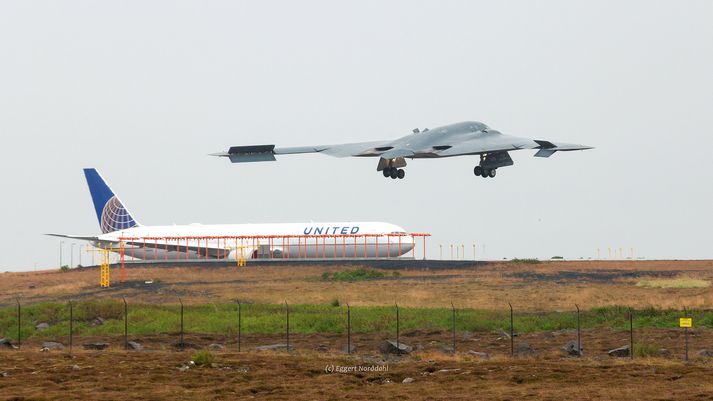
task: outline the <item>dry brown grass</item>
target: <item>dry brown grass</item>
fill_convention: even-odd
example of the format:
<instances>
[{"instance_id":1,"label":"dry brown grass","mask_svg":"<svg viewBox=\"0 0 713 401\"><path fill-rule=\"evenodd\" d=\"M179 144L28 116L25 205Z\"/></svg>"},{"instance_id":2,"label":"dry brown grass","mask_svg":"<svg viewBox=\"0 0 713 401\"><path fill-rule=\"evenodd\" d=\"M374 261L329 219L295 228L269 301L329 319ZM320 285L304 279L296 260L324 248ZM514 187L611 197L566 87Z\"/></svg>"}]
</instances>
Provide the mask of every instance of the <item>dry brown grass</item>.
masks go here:
<instances>
[{"instance_id":1,"label":"dry brown grass","mask_svg":"<svg viewBox=\"0 0 713 401\"><path fill-rule=\"evenodd\" d=\"M17 294L27 302L83 297L96 298L115 298L126 296L137 302L162 303L176 303L176 296L180 294L186 302L228 302L236 298L257 303L280 303L286 300L292 303L328 303L335 299L355 305L369 306L398 304L415 307L448 306L452 300L460 307L503 309L509 300L520 310L544 311L570 309L576 303L589 308L613 305L629 305L637 308L646 307L679 308L683 305L695 308L713 308L713 288L657 288L637 287L635 283L644 278L669 278L678 276L706 280L713 279L713 261L563 261L533 265L497 264L469 270L402 270L400 278L392 278L389 270L386 279L356 282L333 282L319 280L324 271L333 272L344 268L315 266L223 267L191 266L132 268L126 270L128 284L122 287L118 282L118 268L111 273L114 285L109 291L98 288L98 269L87 269L65 273L54 271L2 274L0 282L0 304L9 305ZM160 280L160 285L148 286L138 285L149 279Z\"/></svg>"},{"instance_id":2,"label":"dry brown grass","mask_svg":"<svg viewBox=\"0 0 713 401\"><path fill-rule=\"evenodd\" d=\"M641 280L636 284L637 286L655 288L706 288L710 286L710 281L685 277L679 277L681 278L666 279Z\"/></svg>"},{"instance_id":3,"label":"dry brown grass","mask_svg":"<svg viewBox=\"0 0 713 401\"><path fill-rule=\"evenodd\" d=\"M194 352L95 352L79 351L72 357L56 352L44 353L25 351L21 352L0 352L0 371L7 373L7 377L0 377L0 391L4 399L91 400L222 400L245 399L303 400L361 400L406 399L460 400L483 399L495 400L540 399L548 400L577 399L595 400L708 399L713 392L713 383L709 379L711 364L703 361L691 364L655 358L637 360L516 358L497 356L489 360L476 359L460 356L454 358L434 353L386 361L312 352L296 352L291 355L278 352L216 352L216 367L195 367L183 372L177 369L188 362ZM380 372L326 373L325 366L369 366L387 364L389 370ZM414 378L414 383L401 384L406 377Z\"/></svg>"}]
</instances>

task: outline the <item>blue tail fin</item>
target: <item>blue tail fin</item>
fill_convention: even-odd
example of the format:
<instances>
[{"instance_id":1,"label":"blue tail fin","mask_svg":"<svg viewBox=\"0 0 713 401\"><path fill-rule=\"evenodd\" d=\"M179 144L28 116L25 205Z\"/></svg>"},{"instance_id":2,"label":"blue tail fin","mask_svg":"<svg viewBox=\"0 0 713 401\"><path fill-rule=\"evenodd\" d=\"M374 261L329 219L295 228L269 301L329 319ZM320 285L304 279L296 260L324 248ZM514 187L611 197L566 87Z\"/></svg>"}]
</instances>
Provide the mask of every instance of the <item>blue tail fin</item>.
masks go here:
<instances>
[{"instance_id":1,"label":"blue tail fin","mask_svg":"<svg viewBox=\"0 0 713 401\"><path fill-rule=\"evenodd\" d=\"M106 233L117 231L134 227L139 225L122 203L109 187L96 169L88 168L84 172L92 198L98 220L103 234Z\"/></svg>"}]
</instances>

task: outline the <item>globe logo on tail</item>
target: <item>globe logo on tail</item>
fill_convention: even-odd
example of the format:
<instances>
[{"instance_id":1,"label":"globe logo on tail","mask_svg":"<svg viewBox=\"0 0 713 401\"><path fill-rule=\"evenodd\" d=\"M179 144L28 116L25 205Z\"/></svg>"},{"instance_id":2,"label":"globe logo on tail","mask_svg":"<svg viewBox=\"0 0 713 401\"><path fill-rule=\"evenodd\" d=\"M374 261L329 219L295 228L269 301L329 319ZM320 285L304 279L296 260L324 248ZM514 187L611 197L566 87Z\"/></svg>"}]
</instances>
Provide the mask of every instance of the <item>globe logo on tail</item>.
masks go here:
<instances>
[{"instance_id":1,"label":"globe logo on tail","mask_svg":"<svg viewBox=\"0 0 713 401\"><path fill-rule=\"evenodd\" d=\"M136 226L136 223L118 199L113 195L107 202L104 207L101 216L101 228L103 233L108 233L130 228Z\"/></svg>"}]
</instances>

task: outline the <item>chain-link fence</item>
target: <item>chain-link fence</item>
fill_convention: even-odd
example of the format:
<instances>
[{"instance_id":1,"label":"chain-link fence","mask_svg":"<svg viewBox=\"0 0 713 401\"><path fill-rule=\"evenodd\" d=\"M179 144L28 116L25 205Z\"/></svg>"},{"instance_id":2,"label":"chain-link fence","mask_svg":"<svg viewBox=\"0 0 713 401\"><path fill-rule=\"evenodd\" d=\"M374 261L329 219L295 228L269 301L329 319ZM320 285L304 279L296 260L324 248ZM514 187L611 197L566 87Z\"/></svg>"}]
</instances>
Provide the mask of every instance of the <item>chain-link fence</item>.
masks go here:
<instances>
[{"instance_id":1,"label":"chain-link fence","mask_svg":"<svg viewBox=\"0 0 713 401\"><path fill-rule=\"evenodd\" d=\"M292 303L272 304L254 304L249 302L186 304L178 297L173 304L133 304L127 299L26 304L19 302L0 310L0 347L7 349L43 350L62 349L70 353L78 349L153 350L201 348L238 352L257 350L313 350L325 352L401 354L438 352L453 355L470 355L476 357L508 356L579 357L655 357L685 359L711 356L713 337L709 332L713 319L713 312L706 310L664 310L652 308L640 310L617 306L588 309L573 304L572 311L518 312L516 306L506 303L503 310L459 309L454 303L449 307L418 308L398 306L354 306L337 302L324 305Z\"/></svg>"}]
</instances>

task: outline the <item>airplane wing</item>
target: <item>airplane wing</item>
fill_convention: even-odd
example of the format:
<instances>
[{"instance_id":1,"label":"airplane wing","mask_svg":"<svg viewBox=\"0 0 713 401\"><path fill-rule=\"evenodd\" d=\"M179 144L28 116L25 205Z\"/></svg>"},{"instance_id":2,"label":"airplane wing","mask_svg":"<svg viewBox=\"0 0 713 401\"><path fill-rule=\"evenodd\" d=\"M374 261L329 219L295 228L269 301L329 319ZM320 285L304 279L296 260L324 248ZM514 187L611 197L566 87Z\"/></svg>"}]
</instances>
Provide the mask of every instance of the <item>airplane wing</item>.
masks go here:
<instances>
[{"instance_id":1,"label":"airplane wing","mask_svg":"<svg viewBox=\"0 0 713 401\"><path fill-rule=\"evenodd\" d=\"M44 235L75 240L87 241L91 243L96 247L111 247L116 244L120 242L116 240L106 239L101 239L97 236L71 235L67 234L48 233Z\"/></svg>"},{"instance_id":2,"label":"airplane wing","mask_svg":"<svg viewBox=\"0 0 713 401\"><path fill-rule=\"evenodd\" d=\"M46 233L48 234L44 234L44 235L57 237L64 238L80 240L91 241L99 241L99 240L98 236L88 236L70 235L66 234Z\"/></svg>"},{"instance_id":3,"label":"airplane wing","mask_svg":"<svg viewBox=\"0 0 713 401\"><path fill-rule=\"evenodd\" d=\"M157 240L155 241L151 240L147 242L127 240L123 241L108 239L104 239L100 240L98 236L86 236L49 233L44 235L70 239L89 241L94 243L94 245L100 248L107 248L117 250L120 243L123 242L124 252L125 256L132 256L132 247L137 256L141 255L144 248L149 250L156 249L160 252L185 252L189 251L203 255L207 253L209 257L218 258L224 258L230 251L230 247L220 247L218 243L206 245L188 244L189 245L179 244L174 241Z\"/></svg>"},{"instance_id":4,"label":"airplane wing","mask_svg":"<svg viewBox=\"0 0 713 401\"><path fill-rule=\"evenodd\" d=\"M474 139L454 144L436 154L441 157L503 152L525 149L539 149L535 156L538 157L548 157L558 151L567 151L591 149L591 147L576 144L558 143L542 140L534 140L503 135L495 135Z\"/></svg>"},{"instance_id":5,"label":"airplane wing","mask_svg":"<svg viewBox=\"0 0 713 401\"><path fill-rule=\"evenodd\" d=\"M340 158L353 156L358 157L378 156L392 149L389 145L390 141L374 141L372 142L351 143L345 144L279 148L273 145L232 146L227 152L215 153L210 155L221 157L228 157L232 163L239 163L269 161L276 161L275 155L299 154L312 153L321 153Z\"/></svg>"},{"instance_id":6,"label":"airplane wing","mask_svg":"<svg viewBox=\"0 0 713 401\"><path fill-rule=\"evenodd\" d=\"M548 157L558 151L566 151L583 150L592 149L592 147L577 144L559 143L555 143L547 141L541 140L534 140L538 145L537 149L539 149L535 156L536 157Z\"/></svg>"},{"instance_id":7,"label":"airplane wing","mask_svg":"<svg viewBox=\"0 0 713 401\"><path fill-rule=\"evenodd\" d=\"M231 246L219 246L218 242L207 244L209 245L199 244L180 244L175 241L167 240L150 240L146 242L142 241L127 240L122 243L124 243L124 255L130 257L133 255L141 256L144 248L157 251L160 255L164 252L177 252L184 253L189 251L199 254L201 257L207 255L213 258L225 258L231 251ZM249 253L258 246L247 248ZM159 260L162 257L158 256Z\"/></svg>"}]
</instances>

